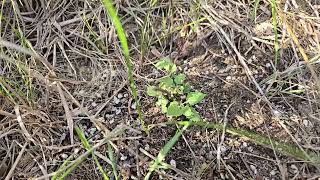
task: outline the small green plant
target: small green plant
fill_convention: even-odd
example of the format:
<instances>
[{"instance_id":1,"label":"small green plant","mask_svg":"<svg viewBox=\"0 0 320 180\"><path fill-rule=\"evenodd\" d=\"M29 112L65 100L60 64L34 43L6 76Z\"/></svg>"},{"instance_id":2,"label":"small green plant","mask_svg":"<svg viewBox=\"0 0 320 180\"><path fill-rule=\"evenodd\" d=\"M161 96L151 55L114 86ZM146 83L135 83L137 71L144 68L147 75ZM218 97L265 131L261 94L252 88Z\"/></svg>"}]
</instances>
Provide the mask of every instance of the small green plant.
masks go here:
<instances>
[{"instance_id":1,"label":"small green plant","mask_svg":"<svg viewBox=\"0 0 320 180\"><path fill-rule=\"evenodd\" d=\"M201 119L199 113L195 110L193 106L200 102L206 96L204 93L196 91L192 91L189 85L185 83L186 75L181 73L177 74L177 68L175 64L171 62L169 58L164 58L154 65L158 70L162 70L167 74L159 80L158 86L148 86L147 90L147 94L150 96L157 97L156 105L160 107L163 114L165 114L172 120L185 120L187 119L189 123L184 124L181 129L179 127L176 133L164 146L160 151L155 160L151 163L149 167L148 172L144 178L144 180L149 180L153 172L157 169L161 167L161 163L165 158L175 144L180 138L183 132L190 126L191 122L200 122Z\"/></svg>"},{"instance_id":2,"label":"small green plant","mask_svg":"<svg viewBox=\"0 0 320 180\"><path fill-rule=\"evenodd\" d=\"M169 58L164 58L154 65L158 70L162 70L167 74L159 80L158 86L148 86L147 90L147 94L150 96L157 97L156 105L161 108L162 113L167 115L171 119L181 119L185 118L192 121L200 121L200 117L198 113L193 106L202 101L206 94L198 91L192 91L188 83L185 83L186 75L182 73L177 73L177 68L175 64L171 62Z\"/></svg>"}]
</instances>

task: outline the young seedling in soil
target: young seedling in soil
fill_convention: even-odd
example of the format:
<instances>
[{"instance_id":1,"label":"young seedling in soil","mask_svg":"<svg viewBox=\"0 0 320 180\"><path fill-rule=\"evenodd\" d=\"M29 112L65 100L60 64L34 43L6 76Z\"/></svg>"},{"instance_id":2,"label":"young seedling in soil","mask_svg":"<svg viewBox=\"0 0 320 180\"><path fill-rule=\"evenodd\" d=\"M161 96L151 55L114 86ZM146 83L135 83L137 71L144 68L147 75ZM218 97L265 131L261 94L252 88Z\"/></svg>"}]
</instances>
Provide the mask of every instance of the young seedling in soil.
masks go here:
<instances>
[{"instance_id":1,"label":"young seedling in soil","mask_svg":"<svg viewBox=\"0 0 320 180\"><path fill-rule=\"evenodd\" d=\"M183 120L187 119L193 121L199 121L200 119L199 114L194 107L197 104L207 95L203 93L198 91L191 91L190 86L186 82L185 84L186 75L182 73L177 74L177 69L176 65L171 62L169 58L164 58L155 65L158 70L162 70L167 74L162 78L161 78L157 86L148 86L147 90L147 94L150 96L157 97L156 105L161 108L161 112L167 116L171 120Z\"/></svg>"},{"instance_id":2,"label":"young seedling in soil","mask_svg":"<svg viewBox=\"0 0 320 180\"><path fill-rule=\"evenodd\" d=\"M156 158L152 163L149 168L149 170L144 179L148 180L154 171L160 167L162 162L165 158L168 153L179 139L184 131L190 126L191 122L199 122L201 119L199 114L194 107L197 104L202 101L207 94L197 91L192 91L187 83L185 83L186 75L181 73L177 74L177 68L175 64L171 62L169 58L165 58L158 62L155 66L158 70L162 70L167 74L162 78L161 78L157 86L148 86L147 90L147 94L150 96L157 97L156 105L160 107L163 114L165 114L170 120L175 121L184 120L188 120L186 124L184 124L182 128L177 130L176 134L170 139L160 151Z\"/></svg>"}]
</instances>

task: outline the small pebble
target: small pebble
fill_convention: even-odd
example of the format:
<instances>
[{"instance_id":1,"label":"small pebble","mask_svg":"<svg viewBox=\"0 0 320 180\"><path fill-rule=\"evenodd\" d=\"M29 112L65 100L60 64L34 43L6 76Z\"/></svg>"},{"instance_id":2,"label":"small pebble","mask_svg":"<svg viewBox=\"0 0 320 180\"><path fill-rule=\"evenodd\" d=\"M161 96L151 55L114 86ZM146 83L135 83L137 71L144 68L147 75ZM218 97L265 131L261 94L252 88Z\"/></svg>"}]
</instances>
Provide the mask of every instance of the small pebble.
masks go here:
<instances>
[{"instance_id":1,"label":"small pebble","mask_svg":"<svg viewBox=\"0 0 320 180\"><path fill-rule=\"evenodd\" d=\"M102 96L101 93L96 93L96 97L99 98L103 97Z\"/></svg>"},{"instance_id":2,"label":"small pebble","mask_svg":"<svg viewBox=\"0 0 320 180\"><path fill-rule=\"evenodd\" d=\"M95 106L96 108L97 104L96 102L92 102L91 104L94 108Z\"/></svg>"},{"instance_id":3,"label":"small pebble","mask_svg":"<svg viewBox=\"0 0 320 180\"><path fill-rule=\"evenodd\" d=\"M116 96L120 99L123 98L123 94L121 93L120 93Z\"/></svg>"},{"instance_id":4,"label":"small pebble","mask_svg":"<svg viewBox=\"0 0 320 180\"><path fill-rule=\"evenodd\" d=\"M131 106L132 109L136 109L136 103L133 103Z\"/></svg>"},{"instance_id":5,"label":"small pebble","mask_svg":"<svg viewBox=\"0 0 320 180\"><path fill-rule=\"evenodd\" d=\"M124 97L128 97L128 94L126 93L125 92Z\"/></svg>"},{"instance_id":6,"label":"small pebble","mask_svg":"<svg viewBox=\"0 0 320 180\"><path fill-rule=\"evenodd\" d=\"M310 121L309 121L305 119L304 121L303 119L303 123L305 127L311 127L311 125Z\"/></svg>"},{"instance_id":7,"label":"small pebble","mask_svg":"<svg viewBox=\"0 0 320 180\"><path fill-rule=\"evenodd\" d=\"M270 173L270 175L274 176L274 174L275 176L277 172L276 171L276 170L272 170Z\"/></svg>"},{"instance_id":8,"label":"small pebble","mask_svg":"<svg viewBox=\"0 0 320 180\"><path fill-rule=\"evenodd\" d=\"M90 134L94 134L95 133L97 129L95 128L91 128L88 130Z\"/></svg>"},{"instance_id":9,"label":"small pebble","mask_svg":"<svg viewBox=\"0 0 320 180\"><path fill-rule=\"evenodd\" d=\"M74 151L75 154L78 154L80 150L79 148L75 148Z\"/></svg>"},{"instance_id":10,"label":"small pebble","mask_svg":"<svg viewBox=\"0 0 320 180\"><path fill-rule=\"evenodd\" d=\"M268 68L272 67L271 66L271 64L270 63L266 63L265 67L266 66Z\"/></svg>"},{"instance_id":11,"label":"small pebble","mask_svg":"<svg viewBox=\"0 0 320 180\"><path fill-rule=\"evenodd\" d=\"M170 165L174 167L176 167L176 161L172 159L170 161Z\"/></svg>"},{"instance_id":12,"label":"small pebble","mask_svg":"<svg viewBox=\"0 0 320 180\"><path fill-rule=\"evenodd\" d=\"M245 142L243 142L243 147L247 147L249 145Z\"/></svg>"},{"instance_id":13,"label":"small pebble","mask_svg":"<svg viewBox=\"0 0 320 180\"><path fill-rule=\"evenodd\" d=\"M115 95L113 99L113 100L115 104L119 104L120 102L120 101Z\"/></svg>"},{"instance_id":14,"label":"small pebble","mask_svg":"<svg viewBox=\"0 0 320 180\"><path fill-rule=\"evenodd\" d=\"M257 174L257 170L255 166L254 165L250 165L250 169L255 173L253 174Z\"/></svg>"},{"instance_id":15,"label":"small pebble","mask_svg":"<svg viewBox=\"0 0 320 180\"><path fill-rule=\"evenodd\" d=\"M64 153L65 154L61 154L61 156L63 159L67 159L68 157L68 155Z\"/></svg>"},{"instance_id":16,"label":"small pebble","mask_svg":"<svg viewBox=\"0 0 320 180\"><path fill-rule=\"evenodd\" d=\"M121 161L125 161L127 158L127 156L121 156L120 159Z\"/></svg>"},{"instance_id":17,"label":"small pebble","mask_svg":"<svg viewBox=\"0 0 320 180\"><path fill-rule=\"evenodd\" d=\"M229 81L233 78L231 76L227 76L226 79L228 81Z\"/></svg>"},{"instance_id":18,"label":"small pebble","mask_svg":"<svg viewBox=\"0 0 320 180\"><path fill-rule=\"evenodd\" d=\"M101 138L100 134L96 134L96 135L93 137L97 140Z\"/></svg>"},{"instance_id":19,"label":"small pebble","mask_svg":"<svg viewBox=\"0 0 320 180\"><path fill-rule=\"evenodd\" d=\"M150 150L150 148L149 144L146 144L145 146L145 150L148 151Z\"/></svg>"},{"instance_id":20,"label":"small pebble","mask_svg":"<svg viewBox=\"0 0 320 180\"><path fill-rule=\"evenodd\" d=\"M79 93L79 95L84 95L85 93L85 91L84 90L80 90Z\"/></svg>"},{"instance_id":21,"label":"small pebble","mask_svg":"<svg viewBox=\"0 0 320 180\"><path fill-rule=\"evenodd\" d=\"M121 109L116 109L116 115L117 115L121 114Z\"/></svg>"},{"instance_id":22,"label":"small pebble","mask_svg":"<svg viewBox=\"0 0 320 180\"><path fill-rule=\"evenodd\" d=\"M293 170L293 173L298 173L298 171L299 171L297 166L293 164L289 167Z\"/></svg>"}]
</instances>

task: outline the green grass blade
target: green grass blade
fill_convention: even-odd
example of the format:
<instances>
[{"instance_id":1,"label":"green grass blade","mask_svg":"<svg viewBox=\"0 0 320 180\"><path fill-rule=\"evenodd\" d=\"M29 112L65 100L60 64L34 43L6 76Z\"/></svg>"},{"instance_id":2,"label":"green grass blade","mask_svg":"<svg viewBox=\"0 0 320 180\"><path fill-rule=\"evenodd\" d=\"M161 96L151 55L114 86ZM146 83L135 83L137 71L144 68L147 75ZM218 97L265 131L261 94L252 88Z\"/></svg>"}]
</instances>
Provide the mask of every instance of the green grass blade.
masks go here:
<instances>
[{"instance_id":1,"label":"green grass blade","mask_svg":"<svg viewBox=\"0 0 320 180\"><path fill-rule=\"evenodd\" d=\"M161 163L165 158L166 156L175 144L180 138L183 132L184 131L189 127L190 123L189 121L184 124L183 123L183 127L180 131L179 128L176 133L165 145L160 151L156 158L150 166L147 174L144 179L144 180L148 180L154 171L159 168Z\"/></svg>"},{"instance_id":2,"label":"green grass blade","mask_svg":"<svg viewBox=\"0 0 320 180\"><path fill-rule=\"evenodd\" d=\"M253 13L253 17L255 24L256 22L257 11L259 6L260 0L255 0L254 4Z\"/></svg>"},{"instance_id":3,"label":"green grass blade","mask_svg":"<svg viewBox=\"0 0 320 180\"><path fill-rule=\"evenodd\" d=\"M130 85L130 89L132 93L132 95L137 107L138 116L140 116L138 118L143 129L147 132L149 132L148 131L145 125L143 115L141 109L140 100L139 102L138 96L137 87L133 77L133 65L130 59L129 49L126 36L120 20L114 7L111 0L101 0L111 19L116 30L121 46L128 72L128 78Z\"/></svg>"},{"instance_id":4,"label":"green grass blade","mask_svg":"<svg viewBox=\"0 0 320 180\"><path fill-rule=\"evenodd\" d=\"M113 171L113 172L115 179L116 180L120 179L118 178L117 169L116 165L113 151L112 147L110 143L108 143L108 155L110 160L112 164L111 163Z\"/></svg>"},{"instance_id":5,"label":"green grass blade","mask_svg":"<svg viewBox=\"0 0 320 180\"><path fill-rule=\"evenodd\" d=\"M296 146L278 141L253 132L248 131L240 129L238 129L230 127L226 127L226 132L233 135L244 137L249 139L253 142L262 146L273 149L278 152L298 159L310 162L310 161L314 164L319 161L319 156L312 152L307 152L303 150ZM176 124L183 125L202 126L201 127L210 129L214 129L223 130L224 127L223 124L217 123L209 123L201 121L199 122L191 122L191 124L187 121L178 121L180 122L176 122Z\"/></svg>"},{"instance_id":6,"label":"green grass blade","mask_svg":"<svg viewBox=\"0 0 320 180\"><path fill-rule=\"evenodd\" d=\"M76 132L78 136L81 141L82 144L86 150L90 150L91 148L91 147L84 134L80 128L79 127L75 127ZM102 167L94 153L93 151L92 153L92 157L94 160L99 170L103 176L104 180L109 180L109 177L108 177L106 172L102 169L104 168Z\"/></svg>"},{"instance_id":7,"label":"green grass blade","mask_svg":"<svg viewBox=\"0 0 320 180\"><path fill-rule=\"evenodd\" d=\"M68 163L70 163L73 158L73 156L69 156L58 169L57 172L63 172ZM59 179L58 178L58 176L62 173L56 173L50 178L53 180Z\"/></svg>"}]
</instances>

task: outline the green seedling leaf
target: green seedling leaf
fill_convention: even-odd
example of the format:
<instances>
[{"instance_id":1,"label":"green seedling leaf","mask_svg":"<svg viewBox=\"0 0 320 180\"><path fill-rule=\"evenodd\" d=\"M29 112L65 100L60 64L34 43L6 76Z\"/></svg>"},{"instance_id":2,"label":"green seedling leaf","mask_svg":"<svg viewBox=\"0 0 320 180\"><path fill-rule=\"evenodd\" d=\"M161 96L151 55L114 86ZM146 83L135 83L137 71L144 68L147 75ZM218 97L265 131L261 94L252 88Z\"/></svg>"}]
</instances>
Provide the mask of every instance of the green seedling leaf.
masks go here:
<instances>
[{"instance_id":1,"label":"green seedling leaf","mask_svg":"<svg viewBox=\"0 0 320 180\"><path fill-rule=\"evenodd\" d=\"M148 86L147 89L147 93L149 96L153 96L153 97L157 96L161 94L161 92L157 91L155 86Z\"/></svg>"},{"instance_id":2,"label":"green seedling leaf","mask_svg":"<svg viewBox=\"0 0 320 180\"><path fill-rule=\"evenodd\" d=\"M174 82L179 85L183 84L184 80L186 79L186 75L184 74L180 74L175 76L174 77Z\"/></svg>"},{"instance_id":3,"label":"green seedling leaf","mask_svg":"<svg viewBox=\"0 0 320 180\"><path fill-rule=\"evenodd\" d=\"M187 103L191 105L191 106L196 104L200 102L206 95L206 94L199 92L190 92L189 94L188 92L187 99Z\"/></svg>"},{"instance_id":4,"label":"green seedling leaf","mask_svg":"<svg viewBox=\"0 0 320 180\"><path fill-rule=\"evenodd\" d=\"M171 65L172 64L169 58L167 57L164 58L160 60L160 61L155 64L155 67L160 70L165 69L165 67L167 67Z\"/></svg>"},{"instance_id":5,"label":"green seedling leaf","mask_svg":"<svg viewBox=\"0 0 320 180\"><path fill-rule=\"evenodd\" d=\"M200 121L201 119L199 114L194 108L187 106L186 105L185 110L183 114L185 116L190 120L193 121Z\"/></svg>"},{"instance_id":6,"label":"green seedling leaf","mask_svg":"<svg viewBox=\"0 0 320 180\"><path fill-rule=\"evenodd\" d=\"M175 144L180 138L182 134L189 126L190 123L191 125L191 122L186 122L188 123L184 124L181 130L179 128L176 133L164 146L160 151L156 158L155 159L149 167L148 170L148 172L144 178L144 180L149 180L153 172L154 171L160 168L160 165L161 163L165 158Z\"/></svg>"},{"instance_id":7,"label":"green seedling leaf","mask_svg":"<svg viewBox=\"0 0 320 180\"><path fill-rule=\"evenodd\" d=\"M164 58L157 63L156 63L155 67L160 70L164 70L169 73L175 73L177 69L176 65L172 63L170 59L167 57L165 58Z\"/></svg>"},{"instance_id":8,"label":"green seedling leaf","mask_svg":"<svg viewBox=\"0 0 320 180\"><path fill-rule=\"evenodd\" d=\"M194 112L191 110L194 109L188 106L186 106L184 111L183 115L187 117L187 118L193 116Z\"/></svg>"},{"instance_id":9,"label":"green seedling leaf","mask_svg":"<svg viewBox=\"0 0 320 180\"><path fill-rule=\"evenodd\" d=\"M170 65L168 69L166 69L166 71L172 74L176 72L177 70L177 68L175 64L171 64L173 65Z\"/></svg>"},{"instance_id":10,"label":"green seedling leaf","mask_svg":"<svg viewBox=\"0 0 320 180\"><path fill-rule=\"evenodd\" d=\"M160 78L160 82L163 86L164 85L168 87L174 86L174 82L172 78L170 77L165 77L161 79Z\"/></svg>"},{"instance_id":11,"label":"green seedling leaf","mask_svg":"<svg viewBox=\"0 0 320 180\"><path fill-rule=\"evenodd\" d=\"M163 96L159 96L158 98L158 102L157 100L156 105L161 107L162 114L163 113L167 113L167 106L168 102L169 102L167 98Z\"/></svg>"},{"instance_id":12,"label":"green seedling leaf","mask_svg":"<svg viewBox=\"0 0 320 180\"><path fill-rule=\"evenodd\" d=\"M184 93L189 93L191 89L190 88L188 84L184 84L180 86L179 89L181 91Z\"/></svg>"},{"instance_id":13,"label":"green seedling leaf","mask_svg":"<svg viewBox=\"0 0 320 180\"><path fill-rule=\"evenodd\" d=\"M189 118L189 119L194 122L197 122L201 120L201 118L199 114L198 113L197 111L196 114L195 112L191 118Z\"/></svg>"},{"instance_id":14,"label":"green seedling leaf","mask_svg":"<svg viewBox=\"0 0 320 180\"><path fill-rule=\"evenodd\" d=\"M183 107L176 101L172 101L174 102L171 102L167 110L167 116L178 117L182 115L183 115L184 111L184 107Z\"/></svg>"}]
</instances>

